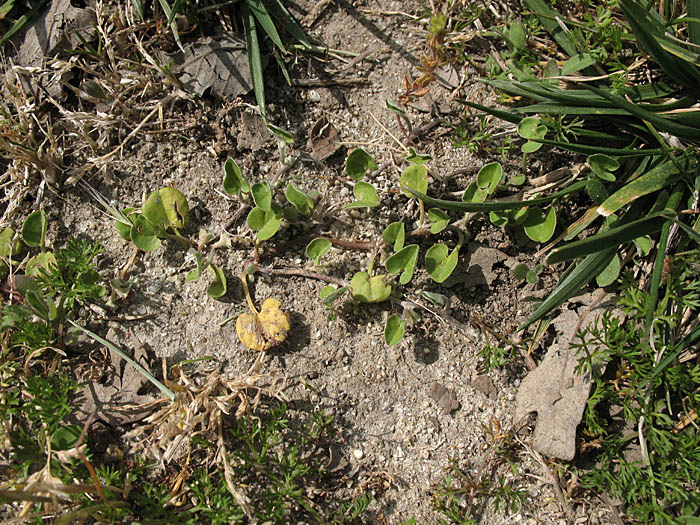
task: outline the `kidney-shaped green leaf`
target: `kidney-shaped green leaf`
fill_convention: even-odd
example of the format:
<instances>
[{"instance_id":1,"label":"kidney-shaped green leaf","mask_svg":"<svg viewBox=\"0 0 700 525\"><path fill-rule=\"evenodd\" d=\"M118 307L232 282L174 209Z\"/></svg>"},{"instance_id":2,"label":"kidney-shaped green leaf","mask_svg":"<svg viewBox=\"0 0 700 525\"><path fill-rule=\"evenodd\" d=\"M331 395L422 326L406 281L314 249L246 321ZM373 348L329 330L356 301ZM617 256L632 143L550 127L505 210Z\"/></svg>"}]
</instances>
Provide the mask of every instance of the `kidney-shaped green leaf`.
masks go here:
<instances>
[{"instance_id":1,"label":"kidney-shaped green leaf","mask_svg":"<svg viewBox=\"0 0 700 525\"><path fill-rule=\"evenodd\" d=\"M228 158L225 163L224 167L225 173L223 184L224 189L228 194L237 195L242 192L246 193L250 191L250 186L243 176L241 171L238 165L232 158Z\"/></svg>"},{"instance_id":2,"label":"kidney-shaped green leaf","mask_svg":"<svg viewBox=\"0 0 700 525\"><path fill-rule=\"evenodd\" d=\"M152 193L142 205L142 214L147 219L156 227L157 231L164 231L170 228L177 233L179 229L188 227L189 221L189 209L187 201L184 195L178 189L171 187L166 187Z\"/></svg>"},{"instance_id":3,"label":"kidney-shaped green leaf","mask_svg":"<svg viewBox=\"0 0 700 525\"><path fill-rule=\"evenodd\" d=\"M363 148L357 148L349 154L346 160L346 172L350 178L357 181L362 180L366 174L375 170L378 169L376 162Z\"/></svg>"},{"instance_id":4,"label":"kidney-shaped green leaf","mask_svg":"<svg viewBox=\"0 0 700 525\"><path fill-rule=\"evenodd\" d=\"M396 314L393 314L387 318L384 333L385 341L388 346L392 346L400 342L403 337L406 325L406 321L402 319Z\"/></svg>"},{"instance_id":5,"label":"kidney-shaped green leaf","mask_svg":"<svg viewBox=\"0 0 700 525\"><path fill-rule=\"evenodd\" d=\"M402 271L399 281L403 286L411 280L417 260L418 254L418 245L412 244L405 247L388 258L385 262L385 266L388 272L392 274L396 274Z\"/></svg>"},{"instance_id":6,"label":"kidney-shaped green leaf","mask_svg":"<svg viewBox=\"0 0 700 525\"><path fill-rule=\"evenodd\" d=\"M412 164L405 169L404 169L400 177L400 183L403 193L409 197L413 197L413 194L406 190L406 188L410 189L414 189L422 193L427 193L428 183L427 168L422 164Z\"/></svg>"},{"instance_id":7,"label":"kidney-shaped green leaf","mask_svg":"<svg viewBox=\"0 0 700 525\"><path fill-rule=\"evenodd\" d=\"M155 226L141 214L137 214L133 220L133 225L130 231L130 238L134 245L138 248L145 251L150 251L159 248L161 244L159 237L158 239Z\"/></svg>"},{"instance_id":8,"label":"kidney-shaped green leaf","mask_svg":"<svg viewBox=\"0 0 700 525\"><path fill-rule=\"evenodd\" d=\"M285 191L285 196L290 203L303 215L309 215L313 209L314 203L313 199L294 184L291 180L287 185Z\"/></svg>"},{"instance_id":9,"label":"kidney-shaped green leaf","mask_svg":"<svg viewBox=\"0 0 700 525\"><path fill-rule=\"evenodd\" d=\"M437 243L429 248L426 253L425 258L426 269L434 281L441 283L445 281L451 274L457 265L459 252L459 247L455 247L450 253L446 244L442 243Z\"/></svg>"},{"instance_id":10,"label":"kidney-shaped green leaf","mask_svg":"<svg viewBox=\"0 0 700 525\"><path fill-rule=\"evenodd\" d=\"M271 203L271 207L268 212L257 206L250 211L247 217L247 224L252 230L257 231L257 239L261 241L269 239L276 234L280 226L283 215L283 211L281 207L275 203Z\"/></svg>"},{"instance_id":11,"label":"kidney-shaped green leaf","mask_svg":"<svg viewBox=\"0 0 700 525\"><path fill-rule=\"evenodd\" d=\"M360 181L356 183L353 189L353 194L358 200L348 204L343 208L348 209L362 207L374 207L379 205L381 201L377 195L376 190L372 184Z\"/></svg>"},{"instance_id":12,"label":"kidney-shaped green leaf","mask_svg":"<svg viewBox=\"0 0 700 525\"><path fill-rule=\"evenodd\" d=\"M387 299L391 293L391 287L385 283L385 276L376 276L372 277L366 272L358 272L353 277L350 283L350 287L353 297L360 302L374 303L383 301Z\"/></svg>"},{"instance_id":13,"label":"kidney-shaped green leaf","mask_svg":"<svg viewBox=\"0 0 700 525\"><path fill-rule=\"evenodd\" d=\"M547 242L553 235L556 225L556 213L553 207L548 207L546 214L538 207L531 207L523 224L526 235L532 240L540 243Z\"/></svg>"},{"instance_id":14,"label":"kidney-shaped green leaf","mask_svg":"<svg viewBox=\"0 0 700 525\"><path fill-rule=\"evenodd\" d=\"M320 265L320 259L328 252L332 245L331 241L325 238L319 237L309 242L305 250L305 255L309 258L313 260L316 265Z\"/></svg>"}]
</instances>

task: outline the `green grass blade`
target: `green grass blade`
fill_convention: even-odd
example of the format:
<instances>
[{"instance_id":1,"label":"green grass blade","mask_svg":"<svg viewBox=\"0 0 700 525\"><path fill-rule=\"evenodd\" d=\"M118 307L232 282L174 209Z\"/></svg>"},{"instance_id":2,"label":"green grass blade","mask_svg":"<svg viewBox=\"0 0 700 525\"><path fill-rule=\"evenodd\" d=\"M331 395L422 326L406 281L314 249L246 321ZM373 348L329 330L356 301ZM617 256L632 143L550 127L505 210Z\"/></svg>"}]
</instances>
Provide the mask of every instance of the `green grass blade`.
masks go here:
<instances>
[{"instance_id":1,"label":"green grass blade","mask_svg":"<svg viewBox=\"0 0 700 525\"><path fill-rule=\"evenodd\" d=\"M277 31L276 27L267 10L261 0L245 0L245 3L251 13L252 12L263 30L276 46L284 53L287 51Z\"/></svg>"},{"instance_id":2,"label":"green grass blade","mask_svg":"<svg viewBox=\"0 0 700 525\"><path fill-rule=\"evenodd\" d=\"M557 21L557 18L564 21L564 17L558 12L550 8L544 0L525 0L525 4L535 15L545 29L560 46L570 57L575 56L578 52L577 48ZM583 71L591 72L591 68L587 68ZM593 68L592 73L596 74Z\"/></svg>"},{"instance_id":3,"label":"green grass blade","mask_svg":"<svg viewBox=\"0 0 700 525\"><path fill-rule=\"evenodd\" d=\"M641 383L639 388L642 388L652 382L654 378L662 372L688 347L695 344L700 338L700 326L698 326L690 333L683 338L664 359L655 366L648 378L647 378Z\"/></svg>"},{"instance_id":4,"label":"green grass blade","mask_svg":"<svg viewBox=\"0 0 700 525\"><path fill-rule=\"evenodd\" d=\"M253 81L254 91L259 108L264 119L266 118L266 105L265 98L263 68L255 18L248 7L246 2L243 6L243 18L246 47L248 55L249 67Z\"/></svg>"},{"instance_id":5,"label":"green grass blade","mask_svg":"<svg viewBox=\"0 0 700 525\"><path fill-rule=\"evenodd\" d=\"M566 106L554 103L548 103L544 102L514 109L514 111L519 113L534 114L539 113L561 115L584 115L603 116L614 115L625 116L630 114L626 110L617 108L604 108L594 107L572 106Z\"/></svg>"},{"instance_id":6,"label":"green grass blade","mask_svg":"<svg viewBox=\"0 0 700 525\"><path fill-rule=\"evenodd\" d=\"M170 13L168 17L168 25L170 26L174 21L176 15L178 14L181 3L182 0L175 0Z\"/></svg>"},{"instance_id":7,"label":"green grass blade","mask_svg":"<svg viewBox=\"0 0 700 525\"><path fill-rule=\"evenodd\" d=\"M700 45L700 22L690 21L688 23L688 31L689 41L693 44ZM686 3L688 17L696 20L700 19L700 2L695 1L691 1Z\"/></svg>"},{"instance_id":8,"label":"green grass blade","mask_svg":"<svg viewBox=\"0 0 700 525\"><path fill-rule=\"evenodd\" d=\"M0 39L0 46L5 42L11 38L25 27L29 21L33 19L38 13L42 9L49 3L48 0L41 0L32 10L25 14L20 17L4 35Z\"/></svg>"},{"instance_id":9,"label":"green grass blade","mask_svg":"<svg viewBox=\"0 0 700 525\"><path fill-rule=\"evenodd\" d=\"M71 320L67 321L76 328L82 331L93 339L116 353L126 361L136 368L140 373L154 385L167 397L172 401L176 396L174 392L173 392L146 370L139 364L114 344L76 323Z\"/></svg>"},{"instance_id":10,"label":"green grass blade","mask_svg":"<svg viewBox=\"0 0 700 525\"><path fill-rule=\"evenodd\" d=\"M287 31L293 38L307 48L312 47L303 29L292 15L280 0L274 0L270 5L270 9L271 13L276 19L283 29Z\"/></svg>"},{"instance_id":11,"label":"green grass blade","mask_svg":"<svg viewBox=\"0 0 700 525\"><path fill-rule=\"evenodd\" d=\"M663 225L656 250L656 254L652 274L650 290L650 295L645 318L645 335L643 339L643 343L647 348L650 340L652 324L656 311L665 260L668 244L670 229L674 221L666 220ZM682 182L675 186L671 195L667 200L666 207L673 210L677 209L685 193L685 186Z\"/></svg>"},{"instance_id":12,"label":"green grass blade","mask_svg":"<svg viewBox=\"0 0 700 525\"><path fill-rule=\"evenodd\" d=\"M184 52L184 49L181 42L177 25L177 23L173 20L174 18L173 10L169 4L167 0L159 0L162 9L169 21L168 24L170 28L174 38L179 48Z\"/></svg>"},{"instance_id":13,"label":"green grass blade","mask_svg":"<svg viewBox=\"0 0 700 525\"><path fill-rule=\"evenodd\" d=\"M616 253L617 247L611 247L599 252L591 254L575 265L572 271L567 274L545 300L540 304L526 321L519 328L521 331L531 324L541 319L555 308L562 304L593 279L609 262Z\"/></svg>"},{"instance_id":14,"label":"green grass blade","mask_svg":"<svg viewBox=\"0 0 700 525\"><path fill-rule=\"evenodd\" d=\"M426 204L433 207L461 212L481 212L500 211L524 208L529 206L533 206L547 204L557 199L583 190L586 185L586 181L579 181L570 185L565 189L543 198L533 199L524 201L510 200L512 201L504 200L477 203L445 200L432 198L413 189L404 188L409 191Z\"/></svg>"},{"instance_id":15,"label":"green grass blade","mask_svg":"<svg viewBox=\"0 0 700 525\"><path fill-rule=\"evenodd\" d=\"M631 114L641 119L649 122L657 128L670 133L683 140L700 140L700 129L678 124L667 118L665 118L645 109L638 105L630 102L624 98L612 94L591 86L585 86L590 90L608 99L619 107L627 110Z\"/></svg>"},{"instance_id":16,"label":"green grass blade","mask_svg":"<svg viewBox=\"0 0 700 525\"><path fill-rule=\"evenodd\" d=\"M640 197L659 190L675 182L680 175L677 167L669 160L658 164L652 169L618 190L607 198L598 208L598 213L603 216L608 216Z\"/></svg>"},{"instance_id":17,"label":"green grass blade","mask_svg":"<svg viewBox=\"0 0 700 525\"><path fill-rule=\"evenodd\" d=\"M536 141L546 145L555 146L565 150L586 155L601 153L611 156L643 156L658 155L664 152L660 149L638 150L633 150L629 148L620 149L616 148L609 148L597 146L582 144L571 143L546 139Z\"/></svg>"},{"instance_id":18,"label":"green grass blade","mask_svg":"<svg viewBox=\"0 0 700 525\"><path fill-rule=\"evenodd\" d=\"M662 211L657 213L625 224L580 240L569 243L553 250L546 260L547 264L554 264L580 258L603 250L612 246L618 247L625 243L645 235L651 235L657 232L665 225L670 223Z\"/></svg>"},{"instance_id":19,"label":"green grass blade","mask_svg":"<svg viewBox=\"0 0 700 525\"><path fill-rule=\"evenodd\" d=\"M142 0L132 0L132 4L141 21L145 21L145 15Z\"/></svg>"},{"instance_id":20,"label":"green grass blade","mask_svg":"<svg viewBox=\"0 0 700 525\"><path fill-rule=\"evenodd\" d=\"M620 4L633 31L638 41L641 45L664 70L668 76L689 88L695 89L700 81L700 73L696 67L688 62L673 55L665 50L660 44L658 38L663 40L664 28L663 22L651 9L647 9L635 0L620 0Z\"/></svg>"},{"instance_id":21,"label":"green grass blade","mask_svg":"<svg viewBox=\"0 0 700 525\"><path fill-rule=\"evenodd\" d=\"M526 117L521 115L517 115L511 112L500 110L469 101L465 99L460 99L459 101L467 106L484 112L485 113L492 115L502 120L515 124L519 124L521 120Z\"/></svg>"}]
</instances>

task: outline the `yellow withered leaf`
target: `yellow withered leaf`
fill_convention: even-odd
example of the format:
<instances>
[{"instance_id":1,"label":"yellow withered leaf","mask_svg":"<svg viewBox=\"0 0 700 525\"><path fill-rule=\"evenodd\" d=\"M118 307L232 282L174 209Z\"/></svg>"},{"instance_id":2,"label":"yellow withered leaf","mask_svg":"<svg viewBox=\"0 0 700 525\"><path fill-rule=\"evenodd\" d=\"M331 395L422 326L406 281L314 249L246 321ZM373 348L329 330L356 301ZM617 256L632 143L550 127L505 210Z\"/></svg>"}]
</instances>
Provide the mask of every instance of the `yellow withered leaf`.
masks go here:
<instances>
[{"instance_id":1,"label":"yellow withered leaf","mask_svg":"<svg viewBox=\"0 0 700 525\"><path fill-rule=\"evenodd\" d=\"M252 350L265 351L283 342L286 338L291 327L288 314L281 309L282 303L278 299L269 298L264 301L260 314L249 312L239 315L236 322L236 331L241 343Z\"/></svg>"}]
</instances>

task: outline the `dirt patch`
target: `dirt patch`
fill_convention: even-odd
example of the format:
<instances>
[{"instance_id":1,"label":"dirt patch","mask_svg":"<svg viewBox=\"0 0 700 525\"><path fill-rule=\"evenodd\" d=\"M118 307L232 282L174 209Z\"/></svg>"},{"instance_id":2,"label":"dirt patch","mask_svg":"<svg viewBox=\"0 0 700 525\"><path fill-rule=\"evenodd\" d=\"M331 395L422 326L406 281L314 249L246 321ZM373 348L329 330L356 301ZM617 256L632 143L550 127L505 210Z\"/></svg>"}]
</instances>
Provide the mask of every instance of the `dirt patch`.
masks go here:
<instances>
[{"instance_id":1,"label":"dirt patch","mask_svg":"<svg viewBox=\"0 0 700 525\"><path fill-rule=\"evenodd\" d=\"M253 290L258 306L267 296L280 299L290 314L292 331L286 342L267 353L264 372L286 379L285 395L293 409L321 408L342 423L339 445L349 464L347 470L385 477L390 482L377 489L366 522L397 524L414 517L417 523L436 523L438 518L431 506L431 496L453 460L472 476L490 464L493 454L485 427L512 428L517 388L527 369L519 364L484 375L479 352L485 341L469 321L475 315L504 336L510 336L532 308L528 299L557 277L545 274L539 288L514 282L510 270L516 262L528 262L535 246L476 217L469 225L474 240L463 250L458 270L444 285L438 285L420 268L404 296L422 302L421 290L441 293L450 299L449 319L425 312L397 346L386 347L383 336L384 316L397 312L390 303L360 308L348 301L331 311L319 301L322 282L296 277L257 275ZM385 101L395 101L420 62L425 35L415 18L424 14L418 2L333 2L316 15L313 2L301 1L295 7L299 19L315 19L309 34L324 45L366 55L366 60L344 64L322 56L302 55L290 66L291 77L308 80L303 86L287 87L270 66L268 86L269 114L276 124L295 133L295 143L282 149L255 114L240 103L228 104L207 97L178 103L174 111L180 122L197 122L186 133L142 134L111 162L108 173L88 177L88 182L119 207L139 206L144 196L167 185L185 193L192 209L191 237L201 229L217 234L240 206L221 192L225 157L235 158L249 181L295 181L301 188L318 190L325 214L312 224L287 226L262 248L262 265L319 271L304 255L304 245L289 242L313 231L344 239L375 240L390 221L416 222L417 205L398 192L398 172L390 156L407 138ZM216 302L207 296L205 279L185 284L186 273L194 267L176 242L167 241L160 249L138 257L131 271L132 292L115 313L114 341L130 349L134 339L169 362L212 355L226 375L244 374L258 357L239 343L233 323L222 322L247 308L238 277L252 256L251 235L243 218L230 228L235 249L217 251L214 260L228 276L229 292ZM430 154L431 194L446 197L465 187L486 160L452 144L446 108L455 108L454 97L472 88L478 73L470 67L460 71L444 70L427 95L408 107L411 143L418 151ZM49 215L49 238L58 246L71 234L91 237L106 246L103 268L111 271L126 264L132 250L82 189L73 186L55 194L48 192L42 205ZM515 516L504 516L489 508L480 518L481 523L555 523L565 515L535 458L523 449L519 475L527 492L526 502ZM352 199L352 185L343 172L345 153L360 144L384 166L372 179L383 205L371 210L342 210ZM327 273L345 280L368 265L369 254L334 248L323 262ZM310 146L311 130L321 118L335 126L342 148L325 158L316 158ZM607 513L577 506L574 513L589 523L608 523ZM503 163L506 172L517 172L520 160L517 155ZM104 323L97 319L92 329L105 330Z\"/></svg>"}]
</instances>

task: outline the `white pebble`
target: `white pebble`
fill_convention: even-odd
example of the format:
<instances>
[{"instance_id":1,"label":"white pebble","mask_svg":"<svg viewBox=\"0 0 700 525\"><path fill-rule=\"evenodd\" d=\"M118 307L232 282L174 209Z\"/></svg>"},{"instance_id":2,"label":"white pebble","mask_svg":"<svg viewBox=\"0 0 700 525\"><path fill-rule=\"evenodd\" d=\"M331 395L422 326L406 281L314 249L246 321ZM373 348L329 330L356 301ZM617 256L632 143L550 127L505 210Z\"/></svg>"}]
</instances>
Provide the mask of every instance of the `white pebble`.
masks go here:
<instances>
[{"instance_id":1,"label":"white pebble","mask_svg":"<svg viewBox=\"0 0 700 525\"><path fill-rule=\"evenodd\" d=\"M355 449L353 452L354 457L358 460L362 459L364 455L364 452L360 449Z\"/></svg>"}]
</instances>

